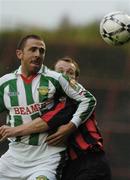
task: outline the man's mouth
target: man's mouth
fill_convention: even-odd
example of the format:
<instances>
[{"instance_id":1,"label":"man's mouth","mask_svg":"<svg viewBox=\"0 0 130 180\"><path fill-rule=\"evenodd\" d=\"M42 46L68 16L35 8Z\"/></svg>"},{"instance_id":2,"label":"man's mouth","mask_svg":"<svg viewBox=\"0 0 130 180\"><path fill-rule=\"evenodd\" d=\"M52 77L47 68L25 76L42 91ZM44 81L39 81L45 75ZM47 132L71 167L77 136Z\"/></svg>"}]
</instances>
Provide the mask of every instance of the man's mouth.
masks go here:
<instances>
[{"instance_id":1,"label":"man's mouth","mask_svg":"<svg viewBox=\"0 0 130 180\"><path fill-rule=\"evenodd\" d=\"M29 64L36 66L40 66L42 64L38 61L31 61L31 63Z\"/></svg>"}]
</instances>

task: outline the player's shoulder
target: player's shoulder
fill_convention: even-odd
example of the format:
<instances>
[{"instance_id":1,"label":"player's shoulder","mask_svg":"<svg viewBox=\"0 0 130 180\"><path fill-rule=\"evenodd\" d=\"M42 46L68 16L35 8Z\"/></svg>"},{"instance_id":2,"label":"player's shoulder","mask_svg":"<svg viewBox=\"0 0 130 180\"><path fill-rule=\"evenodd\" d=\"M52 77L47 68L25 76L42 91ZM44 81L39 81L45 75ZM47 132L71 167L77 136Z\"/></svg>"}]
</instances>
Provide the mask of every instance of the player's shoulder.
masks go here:
<instances>
[{"instance_id":1,"label":"player's shoulder","mask_svg":"<svg viewBox=\"0 0 130 180\"><path fill-rule=\"evenodd\" d=\"M1 77L0 78L0 85L1 85L11 80L16 79L16 77L15 72L11 72L11 73L6 74Z\"/></svg>"},{"instance_id":2,"label":"player's shoulder","mask_svg":"<svg viewBox=\"0 0 130 180\"><path fill-rule=\"evenodd\" d=\"M45 66L44 69L44 70L43 74L48 77L53 78L57 80L58 80L61 75L62 77L62 74L55 71Z\"/></svg>"}]
</instances>

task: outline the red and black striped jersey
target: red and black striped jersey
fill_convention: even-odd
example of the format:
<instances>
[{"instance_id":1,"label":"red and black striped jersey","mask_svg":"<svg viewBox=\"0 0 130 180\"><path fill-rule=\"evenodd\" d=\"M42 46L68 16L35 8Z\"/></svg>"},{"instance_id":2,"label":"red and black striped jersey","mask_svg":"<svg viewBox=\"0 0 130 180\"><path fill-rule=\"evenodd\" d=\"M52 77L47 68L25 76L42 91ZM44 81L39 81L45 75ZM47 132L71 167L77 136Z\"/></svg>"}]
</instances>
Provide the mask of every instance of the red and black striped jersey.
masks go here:
<instances>
[{"instance_id":1,"label":"red and black striped jersey","mask_svg":"<svg viewBox=\"0 0 130 180\"><path fill-rule=\"evenodd\" d=\"M93 111L93 112L87 120L86 118L86 121L80 125L74 133L72 133L68 140L68 153L71 159L75 159L86 153L89 150L103 150L103 141L102 136L97 125L97 123L95 117L95 111ZM77 106L75 102L67 98L68 99L61 100L63 101L57 103L54 107L42 116L42 119L47 123L50 128L51 129L55 130L60 126L67 123L71 120L73 115L76 110Z\"/></svg>"}]
</instances>

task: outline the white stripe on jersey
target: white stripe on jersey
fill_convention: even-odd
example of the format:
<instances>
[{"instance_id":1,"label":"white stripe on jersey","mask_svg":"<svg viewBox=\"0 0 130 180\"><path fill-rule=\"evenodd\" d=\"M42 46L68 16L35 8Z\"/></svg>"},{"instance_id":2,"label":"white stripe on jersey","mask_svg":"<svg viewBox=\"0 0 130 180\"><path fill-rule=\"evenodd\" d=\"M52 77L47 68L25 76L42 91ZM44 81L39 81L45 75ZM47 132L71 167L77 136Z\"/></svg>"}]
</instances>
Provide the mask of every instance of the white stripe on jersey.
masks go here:
<instances>
[{"instance_id":1,"label":"white stripe on jersey","mask_svg":"<svg viewBox=\"0 0 130 180\"><path fill-rule=\"evenodd\" d=\"M18 76L17 79L17 91L19 92L18 97L19 106L27 106L26 94L25 93L24 82L21 77L22 76Z\"/></svg>"},{"instance_id":2,"label":"white stripe on jersey","mask_svg":"<svg viewBox=\"0 0 130 180\"><path fill-rule=\"evenodd\" d=\"M4 100L6 108L9 109L11 107L10 96L8 95L9 93L9 85L5 87L4 92Z\"/></svg>"},{"instance_id":3,"label":"white stripe on jersey","mask_svg":"<svg viewBox=\"0 0 130 180\"><path fill-rule=\"evenodd\" d=\"M40 80L40 76L35 77L35 79L36 80L32 81L32 94L33 98L36 103L39 103L39 93L38 88L40 83L39 78Z\"/></svg>"},{"instance_id":4,"label":"white stripe on jersey","mask_svg":"<svg viewBox=\"0 0 130 180\"><path fill-rule=\"evenodd\" d=\"M54 86L50 80L48 86L49 91L48 94L48 98L52 98L56 91L55 87Z\"/></svg>"}]
</instances>

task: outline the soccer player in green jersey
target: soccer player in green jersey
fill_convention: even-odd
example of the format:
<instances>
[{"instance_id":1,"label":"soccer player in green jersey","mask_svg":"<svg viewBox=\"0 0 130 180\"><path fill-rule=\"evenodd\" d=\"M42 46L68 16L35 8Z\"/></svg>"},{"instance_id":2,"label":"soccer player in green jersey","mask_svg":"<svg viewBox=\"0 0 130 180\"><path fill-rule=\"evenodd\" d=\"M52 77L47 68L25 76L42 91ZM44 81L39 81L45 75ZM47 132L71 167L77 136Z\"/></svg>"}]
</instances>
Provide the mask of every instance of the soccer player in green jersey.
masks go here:
<instances>
[{"instance_id":1,"label":"soccer player in green jersey","mask_svg":"<svg viewBox=\"0 0 130 180\"><path fill-rule=\"evenodd\" d=\"M9 126L14 127L21 125L25 125L30 122L33 122L34 119L41 117L41 108L43 115L54 107L59 99L63 97L65 94L76 101L78 105L77 109L67 126L72 130L77 127L87 119L91 114L96 105L96 101L92 94L83 88L77 83L73 83L66 77L61 74L55 72L50 70L45 66L43 64L46 49L44 41L40 37L36 35L28 35L23 38L18 45L16 52L18 58L21 62L21 66L14 72L6 75L0 78L0 112L6 111L10 112L8 114L7 122ZM50 145L45 141L50 132L48 131L46 132L37 133L24 136L13 136L9 138L10 142L8 151L0 158L0 180L31 180L44 179L55 180L60 177L60 171L61 162L65 157L65 152L66 146L62 143L57 146ZM47 122L44 122L44 127L46 131L48 127ZM5 134L1 133L2 139Z\"/></svg>"}]
</instances>

